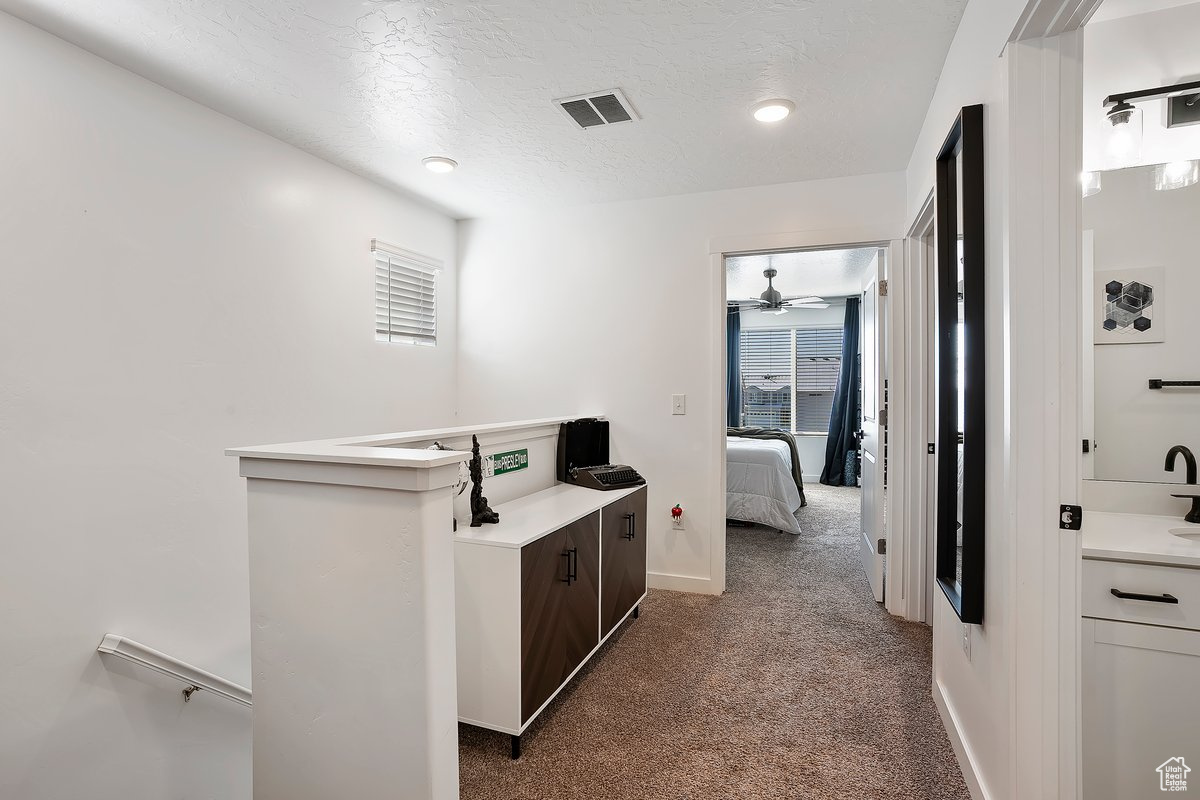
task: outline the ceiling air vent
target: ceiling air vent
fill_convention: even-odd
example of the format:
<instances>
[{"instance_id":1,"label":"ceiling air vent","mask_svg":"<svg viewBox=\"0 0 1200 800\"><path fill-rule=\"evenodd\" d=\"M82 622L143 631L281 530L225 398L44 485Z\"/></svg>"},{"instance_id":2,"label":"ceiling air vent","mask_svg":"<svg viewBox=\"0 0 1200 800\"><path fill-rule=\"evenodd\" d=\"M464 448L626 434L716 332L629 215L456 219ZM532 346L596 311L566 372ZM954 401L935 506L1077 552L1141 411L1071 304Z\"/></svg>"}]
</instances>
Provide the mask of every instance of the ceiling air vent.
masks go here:
<instances>
[{"instance_id":1,"label":"ceiling air vent","mask_svg":"<svg viewBox=\"0 0 1200 800\"><path fill-rule=\"evenodd\" d=\"M639 118L620 89L613 89L554 101L578 126L584 129L632 121Z\"/></svg>"}]
</instances>

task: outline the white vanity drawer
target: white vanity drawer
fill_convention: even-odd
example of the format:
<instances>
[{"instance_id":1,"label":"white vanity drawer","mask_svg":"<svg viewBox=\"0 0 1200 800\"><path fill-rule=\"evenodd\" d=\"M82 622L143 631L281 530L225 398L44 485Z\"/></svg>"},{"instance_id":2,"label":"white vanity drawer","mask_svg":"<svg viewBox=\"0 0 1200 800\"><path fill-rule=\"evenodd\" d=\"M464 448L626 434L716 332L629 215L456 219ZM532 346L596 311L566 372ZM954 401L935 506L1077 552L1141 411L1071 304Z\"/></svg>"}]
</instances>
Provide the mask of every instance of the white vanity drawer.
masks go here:
<instances>
[{"instance_id":1,"label":"white vanity drawer","mask_svg":"<svg viewBox=\"0 0 1200 800\"><path fill-rule=\"evenodd\" d=\"M1083 559L1082 615L1086 617L1133 622L1200 630L1200 569L1087 559ZM1137 594L1155 597L1171 596L1178 602L1158 602L1142 599L1122 598L1113 594L1114 589L1127 594Z\"/></svg>"}]
</instances>

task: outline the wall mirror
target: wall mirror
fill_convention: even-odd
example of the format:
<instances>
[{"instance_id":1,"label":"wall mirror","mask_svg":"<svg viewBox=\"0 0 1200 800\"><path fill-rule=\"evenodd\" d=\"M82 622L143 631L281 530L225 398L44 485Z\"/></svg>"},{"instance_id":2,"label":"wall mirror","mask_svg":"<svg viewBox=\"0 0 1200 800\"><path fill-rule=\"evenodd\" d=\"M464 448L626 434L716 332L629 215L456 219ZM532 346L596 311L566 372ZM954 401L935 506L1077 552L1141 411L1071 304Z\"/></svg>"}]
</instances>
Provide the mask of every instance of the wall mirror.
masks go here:
<instances>
[{"instance_id":1,"label":"wall mirror","mask_svg":"<svg viewBox=\"0 0 1200 800\"><path fill-rule=\"evenodd\" d=\"M984 227L983 106L963 107L938 155L936 165L936 235L937 441L936 580L963 623L980 623L983 619L985 434L984 393Z\"/></svg>"},{"instance_id":2,"label":"wall mirror","mask_svg":"<svg viewBox=\"0 0 1200 800\"><path fill-rule=\"evenodd\" d=\"M1166 452L1180 443L1200 456L1200 316L1195 305L1200 293L1200 263L1195 229L1200 216L1200 161L1166 163L1084 174L1082 283L1084 324L1082 441L1084 478L1113 481L1184 483L1186 476L1182 458L1173 473L1163 469Z\"/></svg>"}]
</instances>

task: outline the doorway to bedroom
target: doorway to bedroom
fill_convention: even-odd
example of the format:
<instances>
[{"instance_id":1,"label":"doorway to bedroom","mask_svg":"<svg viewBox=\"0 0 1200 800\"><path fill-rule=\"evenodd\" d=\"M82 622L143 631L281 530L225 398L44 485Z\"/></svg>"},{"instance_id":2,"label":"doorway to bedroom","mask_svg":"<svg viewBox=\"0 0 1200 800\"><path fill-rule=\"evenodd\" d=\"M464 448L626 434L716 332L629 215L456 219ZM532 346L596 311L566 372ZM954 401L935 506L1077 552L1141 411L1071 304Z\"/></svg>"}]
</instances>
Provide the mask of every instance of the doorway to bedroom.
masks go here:
<instances>
[{"instance_id":1,"label":"doorway to bedroom","mask_svg":"<svg viewBox=\"0 0 1200 800\"><path fill-rule=\"evenodd\" d=\"M861 587L877 601L883 600L886 463L886 394L881 291L886 291L887 244L859 245L727 254L724 259L726 290L726 562L728 591L775 574L786 585L838 584Z\"/></svg>"}]
</instances>

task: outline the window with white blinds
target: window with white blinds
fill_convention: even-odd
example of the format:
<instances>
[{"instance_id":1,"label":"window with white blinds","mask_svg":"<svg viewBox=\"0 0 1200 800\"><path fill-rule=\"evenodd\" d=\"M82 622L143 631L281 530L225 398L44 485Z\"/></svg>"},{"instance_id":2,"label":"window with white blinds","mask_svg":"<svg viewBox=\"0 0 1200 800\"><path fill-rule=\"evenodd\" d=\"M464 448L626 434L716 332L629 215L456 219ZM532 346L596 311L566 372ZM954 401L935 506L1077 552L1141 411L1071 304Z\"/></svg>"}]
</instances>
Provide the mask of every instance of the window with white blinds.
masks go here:
<instances>
[{"instance_id":1,"label":"window with white blinds","mask_svg":"<svg viewBox=\"0 0 1200 800\"><path fill-rule=\"evenodd\" d=\"M833 398L840 372L843 329L839 328L794 328L796 360L795 372L796 376L795 409L793 430L798 432L827 433L833 406Z\"/></svg>"},{"instance_id":2,"label":"window with white blinds","mask_svg":"<svg viewBox=\"0 0 1200 800\"><path fill-rule=\"evenodd\" d=\"M809 328L784 329L742 329L740 337L743 396L742 424L805 433L827 433L829 420L840 370L842 328Z\"/></svg>"},{"instance_id":3,"label":"window with white blinds","mask_svg":"<svg viewBox=\"0 0 1200 800\"><path fill-rule=\"evenodd\" d=\"M375 320L377 341L406 343L431 346L436 344L436 295L437 277L440 267L436 261L378 241L373 239L372 248L375 258Z\"/></svg>"},{"instance_id":4,"label":"window with white blinds","mask_svg":"<svg viewBox=\"0 0 1200 800\"><path fill-rule=\"evenodd\" d=\"M740 352L743 406L742 425L791 431L791 395L793 383L792 332L786 329L743 329L741 333Z\"/></svg>"}]
</instances>

